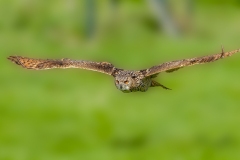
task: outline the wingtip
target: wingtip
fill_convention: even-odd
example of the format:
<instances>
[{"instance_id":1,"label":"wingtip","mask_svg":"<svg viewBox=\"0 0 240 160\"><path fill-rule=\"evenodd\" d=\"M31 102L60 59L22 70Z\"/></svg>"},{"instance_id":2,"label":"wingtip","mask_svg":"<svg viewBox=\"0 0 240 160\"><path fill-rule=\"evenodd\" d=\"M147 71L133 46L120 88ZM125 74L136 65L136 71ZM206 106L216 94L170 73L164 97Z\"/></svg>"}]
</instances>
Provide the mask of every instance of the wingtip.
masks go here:
<instances>
[{"instance_id":1,"label":"wingtip","mask_svg":"<svg viewBox=\"0 0 240 160\"><path fill-rule=\"evenodd\" d=\"M7 59L18 65L22 65L21 64L19 60L19 56L11 56L7 57Z\"/></svg>"},{"instance_id":2,"label":"wingtip","mask_svg":"<svg viewBox=\"0 0 240 160\"><path fill-rule=\"evenodd\" d=\"M8 56L7 58L8 60L12 60L15 56Z\"/></svg>"},{"instance_id":3,"label":"wingtip","mask_svg":"<svg viewBox=\"0 0 240 160\"><path fill-rule=\"evenodd\" d=\"M232 54L240 52L240 48L232 51L231 50Z\"/></svg>"}]
</instances>

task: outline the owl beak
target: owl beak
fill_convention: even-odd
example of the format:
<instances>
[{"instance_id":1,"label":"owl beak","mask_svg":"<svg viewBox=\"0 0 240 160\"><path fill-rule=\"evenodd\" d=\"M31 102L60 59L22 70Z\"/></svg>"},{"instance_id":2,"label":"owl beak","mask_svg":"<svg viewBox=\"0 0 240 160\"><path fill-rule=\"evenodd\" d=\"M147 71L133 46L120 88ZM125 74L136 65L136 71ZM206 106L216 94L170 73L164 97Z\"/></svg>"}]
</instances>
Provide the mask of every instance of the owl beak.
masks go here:
<instances>
[{"instance_id":1,"label":"owl beak","mask_svg":"<svg viewBox=\"0 0 240 160\"><path fill-rule=\"evenodd\" d=\"M120 90L122 90L124 92L129 92L129 87L127 86L121 85L119 86Z\"/></svg>"},{"instance_id":2,"label":"owl beak","mask_svg":"<svg viewBox=\"0 0 240 160\"><path fill-rule=\"evenodd\" d=\"M121 91L123 88L123 86L121 84L120 87Z\"/></svg>"}]
</instances>

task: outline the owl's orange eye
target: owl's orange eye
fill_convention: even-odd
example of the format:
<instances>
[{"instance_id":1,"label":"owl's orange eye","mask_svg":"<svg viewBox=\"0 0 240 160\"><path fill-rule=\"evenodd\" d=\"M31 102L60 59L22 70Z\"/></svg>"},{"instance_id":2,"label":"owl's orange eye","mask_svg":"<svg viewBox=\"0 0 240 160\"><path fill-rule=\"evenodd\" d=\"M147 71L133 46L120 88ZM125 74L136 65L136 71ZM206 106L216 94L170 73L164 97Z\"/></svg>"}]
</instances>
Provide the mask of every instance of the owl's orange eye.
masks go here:
<instances>
[{"instance_id":1,"label":"owl's orange eye","mask_svg":"<svg viewBox=\"0 0 240 160\"><path fill-rule=\"evenodd\" d=\"M120 81L116 80L116 84L119 84L119 82Z\"/></svg>"},{"instance_id":2,"label":"owl's orange eye","mask_svg":"<svg viewBox=\"0 0 240 160\"><path fill-rule=\"evenodd\" d=\"M123 82L126 84L128 84L130 82L127 80Z\"/></svg>"}]
</instances>

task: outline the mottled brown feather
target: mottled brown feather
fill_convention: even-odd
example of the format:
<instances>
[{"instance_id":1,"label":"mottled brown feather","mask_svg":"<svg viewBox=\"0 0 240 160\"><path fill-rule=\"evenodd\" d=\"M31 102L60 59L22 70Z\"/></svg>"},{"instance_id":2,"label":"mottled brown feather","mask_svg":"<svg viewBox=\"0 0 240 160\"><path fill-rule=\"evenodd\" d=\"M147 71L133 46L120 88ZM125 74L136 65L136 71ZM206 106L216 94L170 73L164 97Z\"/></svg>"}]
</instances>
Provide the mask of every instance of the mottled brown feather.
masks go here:
<instances>
[{"instance_id":1,"label":"mottled brown feather","mask_svg":"<svg viewBox=\"0 0 240 160\"><path fill-rule=\"evenodd\" d=\"M18 56L12 56L8 57L8 59L15 63L17 63L16 64L28 69L41 70L51 69L56 68L60 68L64 69L69 68L77 68L95 71L103 73L110 75L112 75L112 71L113 72L115 67L110 63L106 62L96 62L80 60L63 59L59 60L47 59L36 59Z\"/></svg>"},{"instance_id":2,"label":"mottled brown feather","mask_svg":"<svg viewBox=\"0 0 240 160\"><path fill-rule=\"evenodd\" d=\"M224 52L217 54L200 57L193 58L187 59L178 60L174 61L166 62L156 66L154 66L150 68L145 70L146 73L145 76L149 76L162 72L172 72L179 69L187 66L191 66L197 64L202 64L206 63L213 62L222 58L228 57L238 52L240 52L240 49L239 49L228 52Z\"/></svg>"}]
</instances>

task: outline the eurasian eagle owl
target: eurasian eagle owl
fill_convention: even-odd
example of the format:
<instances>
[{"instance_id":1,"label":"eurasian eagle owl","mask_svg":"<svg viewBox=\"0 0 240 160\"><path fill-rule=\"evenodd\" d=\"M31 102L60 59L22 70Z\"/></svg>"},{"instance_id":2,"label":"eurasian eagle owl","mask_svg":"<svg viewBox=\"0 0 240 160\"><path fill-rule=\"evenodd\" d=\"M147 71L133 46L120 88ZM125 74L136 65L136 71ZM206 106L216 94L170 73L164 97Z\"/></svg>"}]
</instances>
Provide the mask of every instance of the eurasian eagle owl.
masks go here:
<instances>
[{"instance_id":1,"label":"eurasian eagle owl","mask_svg":"<svg viewBox=\"0 0 240 160\"><path fill-rule=\"evenodd\" d=\"M118 89L126 93L139 91L143 92L147 91L149 87L154 87L159 86L165 89L170 89L152 79L156 78L159 73L164 72L172 72L184 67L193 65L198 64L202 64L215 61L219 59L231 56L235 53L240 52L240 49L235 50L228 52L224 52L222 48L222 53L212 55L180 60L172 61L163 63L159 65L154 66L150 68L136 71L134 70L128 70L120 69L116 67L112 64L107 62L96 62L81 60L62 59L58 60L46 59L35 59L18 56L11 56L7 58L16 64L28 69L43 70L57 68L64 68L62 69L71 68L77 68L95 71L107 74L113 76L115 79L115 84Z\"/></svg>"}]
</instances>

